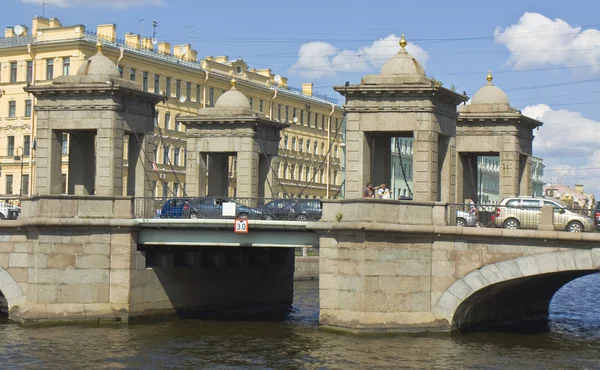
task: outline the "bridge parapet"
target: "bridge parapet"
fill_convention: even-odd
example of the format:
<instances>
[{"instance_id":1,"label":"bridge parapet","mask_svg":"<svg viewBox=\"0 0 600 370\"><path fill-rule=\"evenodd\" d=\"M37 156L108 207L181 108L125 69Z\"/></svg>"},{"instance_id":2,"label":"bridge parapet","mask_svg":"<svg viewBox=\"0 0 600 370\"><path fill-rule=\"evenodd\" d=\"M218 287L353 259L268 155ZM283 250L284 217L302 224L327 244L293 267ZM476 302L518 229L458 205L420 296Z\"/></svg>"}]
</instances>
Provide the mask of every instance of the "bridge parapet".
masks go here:
<instances>
[{"instance_id":1,"label":"bridge parapet","mask_svg":"<svg viewBox=\"0 0 600 370\"><path fill-rule=\"evenodd\" d=\"M116 219L129 219L133 218L133 197L97 196L67 195L36 195L29 198L23 198L21 205L22 209L21 218L90 218L103 219L107 218Z\"/></svg>"},{"instance_id":2,"label":"bridge parapet","mask_svg":"<svg viewBox=\"0 0 600 370\"><path fill-rule=\"evenodd\" d=\"M446 204L439 202L423 202L366 198L366 199L323 200L323 215L320 221L329 222L376 222L393 224L412 225L446 225Z\"/></svg>"}]
</instances>

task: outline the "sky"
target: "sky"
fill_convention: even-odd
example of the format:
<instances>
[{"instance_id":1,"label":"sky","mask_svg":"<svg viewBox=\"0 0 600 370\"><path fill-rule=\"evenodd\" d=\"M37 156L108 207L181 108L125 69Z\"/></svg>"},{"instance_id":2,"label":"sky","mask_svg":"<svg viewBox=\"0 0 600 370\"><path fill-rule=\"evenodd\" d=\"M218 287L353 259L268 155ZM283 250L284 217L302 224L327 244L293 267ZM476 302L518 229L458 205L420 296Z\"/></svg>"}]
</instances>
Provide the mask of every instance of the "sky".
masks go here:
<instances>
[{"instance_id":1,"label":"sky","mask_svg":"<svg viewBox=\"0 0 600 370\"><path fill-rule=\"evenodd\" d=\"M289 78L290 85L300 86L304 82L313 82L317 92L342 99L331 87L347 82L358 83L365 74L377 73L384 62L399 50L397 40L403 33L409 43L407 50L422 63L428 75L471 96L486 83L487 70L492 70L495 84L507 93L511 105L531 117L541 120L544 124L535 134L533 154L544 159L546 181L568 185L583 184L586 191L600 195L600 40L600 1L535 1L521 0L448 2L444 1L395 1L381 0L373 3L353 0L290 1L272 0L209 2L190 0L46 0L45 16L59 18L63 25L83 24L93 32L97 24L116 23L120 39L127 32L141 33L145 36L152 36L152 20L158 21L157 38L174 44L190 42L201 57L227 55L231 58L242 58L253 68L268 68ZM33 15L43 15L42 0L1 0L0 25L6 27L20 24L30 26Z\"/></svg>"}]
</instances>

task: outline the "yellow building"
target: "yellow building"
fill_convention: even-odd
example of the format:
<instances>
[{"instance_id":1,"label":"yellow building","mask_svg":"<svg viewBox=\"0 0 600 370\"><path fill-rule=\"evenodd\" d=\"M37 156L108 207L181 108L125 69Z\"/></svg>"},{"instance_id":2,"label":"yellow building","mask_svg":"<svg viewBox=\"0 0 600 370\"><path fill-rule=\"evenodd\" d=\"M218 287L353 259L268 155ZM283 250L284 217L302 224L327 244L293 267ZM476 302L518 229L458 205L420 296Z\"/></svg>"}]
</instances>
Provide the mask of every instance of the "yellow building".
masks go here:
<instances>
[{"instance_id":1,"label":"yellow building","mask_svg":"<svg viewBox=\"0 0 600 370\"><path fill-rule=\"evenodd\" d=\"M123 40L117 38L116 24L98 25L95 32L90 32L82 25L62 26L59 20L35 17L30 30L27 26L7 27L0 43L0 194L30 194L35 166L35 99L24 92L23 87L60 76L75 74L83 61L96 53L96 44L98 40L104 44L103 53L116 62L123 77L136 81L147 91L162 94L166 99L157 106L156 151L148 155L154 156L158 172L154 174L156 196L183 196L185 189L185 154L186 150L185 127L177 122L176 117L196 114L199 108L213 105L222 93L229 89L232 76L238 80L237 88L249 98L252 109L266 114L269 118L289 123L290 127L283 132L280 147L278 183L273 185L280 197L332 198L338 195L342 181L342 132L343 109L334 99L313 93L311 83L303 84L302 90L288 86L287 78L275 74L269 69L250 68L243 60L229 60L227 56L199 58L189 43L175 46L128 32ZM63 138L63 182L67 183L66 174L68 143L69 138L67 134ZM230 174L235 177L235 163L230 163Z\"/></svg>"}]
</instances>

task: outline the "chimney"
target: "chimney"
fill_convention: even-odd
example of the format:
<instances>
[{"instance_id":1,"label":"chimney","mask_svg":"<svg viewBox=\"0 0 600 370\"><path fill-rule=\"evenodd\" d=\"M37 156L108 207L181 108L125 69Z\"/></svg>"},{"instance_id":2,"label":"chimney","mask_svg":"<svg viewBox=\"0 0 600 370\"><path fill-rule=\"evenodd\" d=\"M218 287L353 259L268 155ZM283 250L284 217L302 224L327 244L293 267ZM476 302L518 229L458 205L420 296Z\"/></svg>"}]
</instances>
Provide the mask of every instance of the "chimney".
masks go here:
<instances>
[{"instance_id":1,"label":"chimney","mask_svg":"<svg viewBox=\"0 0 600 370\"><path fill-rule=\"evenodd\" d=\"M37 17L33 18L32 25L32 34L34 37L37 36L37 32L42 29L49 28L49 21L47 18L41 17Z\"/></svg>"},{"instance_id":2,"label":"chimney","mask_svg":"<svg viewBox=\"0 0 600 370\"><path fill-rule=\"evenodd\" d=\"M577 184L576 183L575 188L576 191L581 193L584 194L584 185L582 184Z\"/></svg>"},{"instance_id":3,"label":"chimney","mask_svg":"<svg viewBox=\"0 0 600 370\"><path fill-rule=\"evenodd\" d=\"M116 24L102 24L104 25L99 25L97 26L97 30L96 32L98 37L109 41L115 42L117 37L116 32Z\"/></svg>"},{"instance_id":4,"label":"chimney","mask_svg":"<svg viewBox=\"0 0 600 370\"><path fill-rule=\"evenodd\" d=\"M170 43L166 42L160 42L158 45L158 52L159 54L170 55L171 53L171 47Z\"/></svg>"},{"instance_id":5,"label":"chimney","mask_svg":"<svg viewBox=\"0 0 600 370\"><path fill-rule=\"evenodd\" d=\"M62 27L62 25L58 18L51 18L49 21L49 28L55 28Z\"/></svg>"},{"instance_id":6,"label":"chimney","mask_svg":"<svg viewBox=\"0 0 600 370\"><path fill-rule=\"evenodd\" d=\"M10 38L15 37L15 35L13 27L7 27L5 30L5 38Z\"/></svg>"},{"instance_id":7,"label":"chimney","mask_svg":"<svg viewBox=\"0 0 600 370\"><path fill-rule=\"evenodd\" d=\"M127 33L125 36L125 41L126 45L130 46L136 49L140 49L140 36L139 34Z\"/></svg>"},{"instance_id":8,"label":"chimney","mask_svg":"<svg viewBox=\"0 0 600 370\"><path fill-rule=\"evenodd\" d=\"M303 95L306 95L312 97L313 93L313 83L303 83L302 86L302 91Z\"/></svg>"}]
</instances>

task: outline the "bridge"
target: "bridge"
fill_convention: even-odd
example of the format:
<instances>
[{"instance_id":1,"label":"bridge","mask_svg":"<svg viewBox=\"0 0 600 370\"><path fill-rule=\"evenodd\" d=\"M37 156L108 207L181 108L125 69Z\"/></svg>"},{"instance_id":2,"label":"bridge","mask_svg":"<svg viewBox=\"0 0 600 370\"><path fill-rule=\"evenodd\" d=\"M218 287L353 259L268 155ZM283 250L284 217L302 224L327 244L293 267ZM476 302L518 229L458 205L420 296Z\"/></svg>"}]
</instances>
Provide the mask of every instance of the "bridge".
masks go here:
<instances>
[{"instance_id":1,"label":"bridge","mask_svg":"<svg viewBox=\"0 0 600 370\"><path fill-rule=\"evenodd\" d=\"M533 129L543 124L510 107L506 95L490 81L473 97L472 104L456 109L467 97L438 85L404 49L407 40L401 39L401 51L385 63L379 75L366 75L357 86L348 84L334 88L346 97L346 200L323 200L322 218L317 222L249 220L250 231L243 236L233 233L233 220L166 220L137 217L135 200L152 197L153 165L155 103L164 98L119 77L117 66L99 51L76 76L65 76L25 87L37 100L34 194L21 200L22 213L18 220L0 222L0 291L6 300L9 317L18 322L120 321L129 322L148 316L177 315L228 309L286 309L292 304L295 247L320 246L320 324L339 330L392 332L396 331L467 330L546 318L551 297L567 281L600 270L600 234L555 231L551 207L542 212L539 230L457 227L457 205L478 197L472 159L482 155L499 155L501 167L499 196L531 195L531 159ZM229 188L227 171L223 170L226 158L237 156L237 195L251 198L272 197L278 171L277 156L281 130L288 126L249 109L246 96L234 87L220 97L214 107L203 108L196 117L182 117L188 141L186 159L187 195L191 198L219 195ZM414 184L405 182L412 201L361 198L366 182L387 183L391 176L390 155L392 139L402 137L414 139ZM62 133L70 133L67 184L62 184Z\"/></svg>"}]
</instances>

